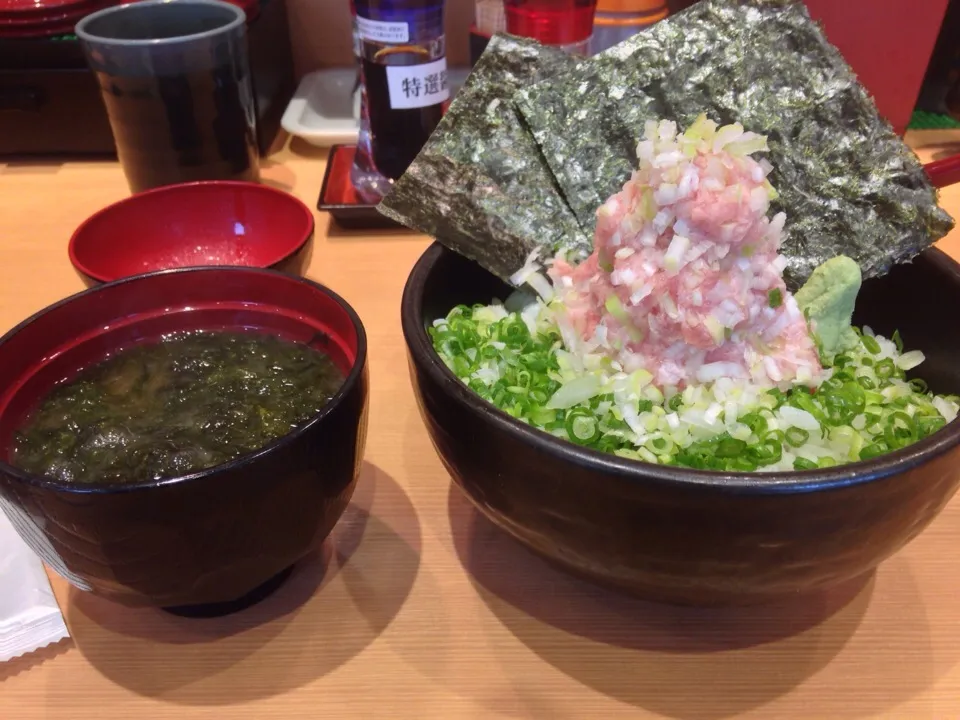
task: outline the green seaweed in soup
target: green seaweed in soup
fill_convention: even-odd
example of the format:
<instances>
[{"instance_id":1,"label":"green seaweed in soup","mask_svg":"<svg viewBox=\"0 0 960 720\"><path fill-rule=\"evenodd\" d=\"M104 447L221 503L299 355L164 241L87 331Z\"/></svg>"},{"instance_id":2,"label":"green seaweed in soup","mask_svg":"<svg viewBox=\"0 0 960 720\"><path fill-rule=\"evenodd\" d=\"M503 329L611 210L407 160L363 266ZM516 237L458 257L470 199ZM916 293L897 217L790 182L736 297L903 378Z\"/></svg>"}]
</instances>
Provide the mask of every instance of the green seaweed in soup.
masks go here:
<instances>
[{"instance_id":1,"label":"green seaweed in soup","mask_svg":"<svg viewBox=\"0 0 960 720\"><path fill-rule=\"evenodd\" d=\"M170 334L160 342L129 347L58 386L45 398L13 440L12 464L27 471L68 482L132 482L179 476L211 467L258 449L292 430L318 412L339 389L345 377L325 352L263 333L213 331Z\"/></svg>"}]
</instances>

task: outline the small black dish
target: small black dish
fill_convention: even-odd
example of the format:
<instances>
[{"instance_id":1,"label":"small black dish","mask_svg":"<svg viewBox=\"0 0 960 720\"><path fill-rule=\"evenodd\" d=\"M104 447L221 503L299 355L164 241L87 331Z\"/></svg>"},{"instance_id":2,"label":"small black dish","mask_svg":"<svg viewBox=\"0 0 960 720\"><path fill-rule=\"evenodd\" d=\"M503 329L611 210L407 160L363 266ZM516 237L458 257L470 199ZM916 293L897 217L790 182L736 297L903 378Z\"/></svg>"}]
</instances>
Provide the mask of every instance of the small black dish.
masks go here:
<instances>
[{"instance_id":1,"label":"small black dish","mask_svg":"<svg viewBox=\"0 0 960 720\"><path fill-rule=\"evenodd\" d=\"M407 229L379 212L376 205L367 203L359 197L351 182L350 174L356 151L356 145L333 145L330 150L317 205L318 210L329 213L340 226L346 229L366 230L375 229Z\"/></svg>"},{"instance_id":2,"label":"small black dish","mask_svg":"<svg viewBox=\"0 0 960 720\"><path fill-rule=\"evenodd\" d=\"M511 289L478 265L436 243L425 252L411 272L404 290L401 313L413 385L428 432L443 462L455 481L481 512L528 547L569 570L648 599L691 605L751 604L832 586L865 574L920 533L951 499L960 483L960 419L934 435L907 448L867 461L823 470L764 473L715 473L635 462L566 443L510 417L471 392L437 357L425 327L458 304L489 303L494 297L505 298ZM920 373L936 392L960 393L960 333L946 331L941 315L931 309L960 306L960 266L939 250L928 249L911 264L897 266L888 276L864 282L854 320L888 336L898 328L907 346L927 354Z\"/></svg>"}]
</instances>

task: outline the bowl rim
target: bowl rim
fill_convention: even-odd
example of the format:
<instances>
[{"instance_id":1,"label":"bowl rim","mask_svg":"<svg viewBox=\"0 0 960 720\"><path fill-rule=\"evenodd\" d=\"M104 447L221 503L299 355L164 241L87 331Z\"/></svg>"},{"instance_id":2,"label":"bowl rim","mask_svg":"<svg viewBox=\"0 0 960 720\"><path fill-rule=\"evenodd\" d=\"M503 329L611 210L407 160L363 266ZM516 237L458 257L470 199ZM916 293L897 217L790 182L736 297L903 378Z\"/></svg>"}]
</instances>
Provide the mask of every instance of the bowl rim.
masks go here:
<instances>
[{"instance_id":1,"label":"bowl rim","mask_svg":"<svg viewBox=\"0 0 960 720\"><path fill-rule=\"evenodd\" d=\"M177 0L178 4L206 5L228 11L232 16L228 22L213 29L167 38L124 39L90 33L87 28L101 18L120 13L141 10L145 8L170 5L175 0L147 0L143 2L131 2L103 8L81 19L75 28L76 35L83 42L90 45L126 49L150 47L176 46L214 38L234 32L239 28L245 27L247 19L244 9L223 0L187 0L183 2Z\"/></svg>"},{"instance_id":2,"label":"bowl rim","mask_svg":"<svg viewBox=\"0 0 960 720\"><path fill-rule=\"evenodd\" d=\"M330 288L307 278L269 269L244 266L220 266L214 265L179 268L150 272L127 277L80 291L47 306L23 320L0 337L0 349L13 336L34 321L60 307L90 295L124 284L146 281L154 277L177 274L220 272L267 275L309 285L332 299L347 315L357 335L357 349L353 364L339 389L323 407L300 426L257 449L220 464L186 475L128 483L66 483L22 470L0 456L0 474L35 488L73 494L90 495L136 492L162 487L198 482L209 476L242 468L281 447L292 444L338 408L361 380L367 364L367 339L365 329L359 316L350 304Z\"/></svg>"},{"instance_id":3,"label":"bowl rim","mask_svg":"<svg viewBox=\"0 0 960 720\"><path fill-rule=\"evenodd\" d=\"M757 495L791 494L840 489L894 476L923 464L952 450L960 444L960 417L929 437L903 448L866 461L859 461L822 469L761 472L725 472L661 465L623 458L562 440L512 417L470 390L440 359L430 342L422 312L425 281L444 254L455 252L436 241L425 250L412 269L405 284L401 305L401 320L404 337L415 366L437 383L460 408L506 435L548 455L581 467L635 482L649 482L689 488L708 488L725 493ZM935 247L929 247L923 254L952 275L960 286L960 264Z\"/></svg>"},{"instance_id":4,"label":"bowl rim","mask_svg":"<svg viewBox=\"0 0 960 720\"><path fill-rule=\"evenodd\" d=\"M68 242L68 255L72 264L77 271L99 283L106 283L133 276L125 275L118 277L111 277L93 270L77 257L77 245L89 226L99 219L118 208L136 202L144 196L171 195L200 190L210 187L219 188L238 188L247 189L256 188L255 192L260 192L279 196L306 219L305 231L292 248L279 257L264 265L236 266L257 269L270 269L282 264L298 253L314 237L316 221L310 208L298 198L290 193L263 183L233 180L202 180L162 186L150 189L133 194L102 207L86 218L75 228ZM156 268L135 274L137 275L183 268ZM232 265L191 265L182 267L228 267Z\"/></svg>"}]
</instances>

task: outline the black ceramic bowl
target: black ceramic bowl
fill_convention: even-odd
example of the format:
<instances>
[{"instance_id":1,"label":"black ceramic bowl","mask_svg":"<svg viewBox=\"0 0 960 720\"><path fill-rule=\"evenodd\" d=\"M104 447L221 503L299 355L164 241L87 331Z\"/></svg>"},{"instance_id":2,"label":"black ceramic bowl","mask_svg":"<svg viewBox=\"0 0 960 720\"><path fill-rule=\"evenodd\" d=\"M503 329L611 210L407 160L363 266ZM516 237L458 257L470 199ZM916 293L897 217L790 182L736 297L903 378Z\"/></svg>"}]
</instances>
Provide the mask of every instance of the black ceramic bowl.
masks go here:
<instances>
[{"instance_id":1,"label":"black ceramic bowl","mask_svg":"<svg viewBox=\"0 0 960 720\"><path fill-rule=\"evenodd\" d=\"M695 471L626 460L564 442L509 417L471 392L438 360L424 327L458 304L489 303L493 297L505 298L510 289L474 263L435 243L420 259L408 279L402 302L402 325L410 356L412 381L432 441L453 478L481 512L527 546L568 569L649 599L686 604L748 604L828 586L865 574L920 533L952 497L960 481L960 420L912 447L872 460L825 470L760 474ZM950 331L935 308L960 307L960 266L934 248L883 278L864 283L855 321L888 335L898 328L908 347L922 350L928 358L919 370L934 391L960 393L960 333Z\"/></svg>"},{"instance_id":2,"label":"black ceramic bowl","mask_svg":"<svg viewBox=\"0 0 960 720\"><path fill-rule=\"evenodd\" d=\"M232 267L209 267L166 271L128 278L79 293L39 312L0 338L0 378L0 504L26 542L55 570L76 586L131 604L163 606L227 606L254 593L312 550L331 530L350 500L359 471L365 440L368 382L365 332L358 316L343 299L321 285L277 271ZM242 329L270 332L313 344L328 353L346 374L346 382L328 405L298 429L236 460L185 477L143 483L83 485L63 484L21 471L6 462L12 436L26 414L55 383L119 347L182 329Z\"/></svg>"}]
</instances>

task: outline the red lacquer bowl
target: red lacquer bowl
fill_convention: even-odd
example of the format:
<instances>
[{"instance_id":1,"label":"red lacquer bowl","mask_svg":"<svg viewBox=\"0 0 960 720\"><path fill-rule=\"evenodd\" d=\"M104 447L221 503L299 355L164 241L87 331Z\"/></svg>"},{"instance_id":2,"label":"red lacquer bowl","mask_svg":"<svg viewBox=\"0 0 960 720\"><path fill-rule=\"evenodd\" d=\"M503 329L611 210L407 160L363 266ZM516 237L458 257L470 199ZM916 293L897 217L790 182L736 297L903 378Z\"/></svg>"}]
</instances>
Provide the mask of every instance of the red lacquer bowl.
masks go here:
<instances>
[{"instance_id":1,"label":"red lacquer bowl","mask_svg":"<svg viewBox=\"0 0 960 720\"><path fill-rule=\"evenodd\" d=\"M205 181L160 187L136 194L98 211L79 226L69 241L70 261L89 285L153 271L191 266L228 265L275 269L301 276L308 262L314 230L314 217L310 209L294 196L266 185L232 181Z\"/></svg>"},{"instance_id":2,"label":"red lacquer bowl","mask_svg":"<svg viewBox=\"0 0 960 720\"><path fill-rule=\"evenodd\" d=\"M174 269L97 286L46 308L0 338L0 370L5 382L0 394L0 507L29 546L53 569L77 587L129 604L173 608L180 613L211 615L239 609L276 585L290 566L317 548L345 510L359 474L366 434L368 382L365 333L359 317L345 301L326 288L308 280L269 270L229 267ZM13 434L36 404L56 383L114 351L173 331L228 329L270 333L308 343L327 352L345 373L345 382L330 402L304 424L261 448L223 464L180 477L121 484L69 484L25 472L7 462Z\"/></svg>"}]
</instances>

